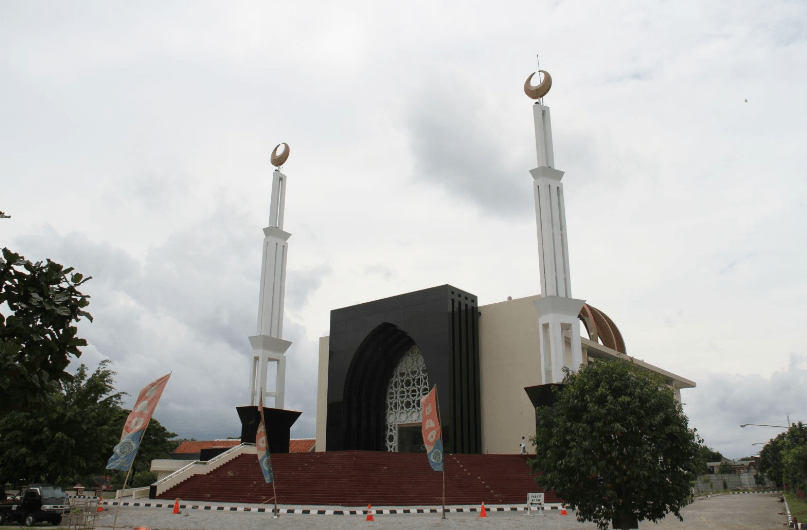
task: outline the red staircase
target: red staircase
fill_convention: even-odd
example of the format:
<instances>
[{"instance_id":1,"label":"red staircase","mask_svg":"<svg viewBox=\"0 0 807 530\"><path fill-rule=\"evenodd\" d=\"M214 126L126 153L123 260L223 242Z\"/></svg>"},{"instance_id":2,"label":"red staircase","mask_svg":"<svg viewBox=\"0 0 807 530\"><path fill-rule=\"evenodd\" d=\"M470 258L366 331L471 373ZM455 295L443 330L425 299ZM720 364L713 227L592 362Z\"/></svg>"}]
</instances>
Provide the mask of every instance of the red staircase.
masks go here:
<instances>
[{"instance_id":1,"label":"red staircase","mask_svg":"<svg viewBox=\"0 0 807 530\"><path fill-rule=\"evenodd\" d=\"M275 475L278 503L287 505L388 506L441 505L442 474L432 471L425 454L347 451L341 452L273 454L271 459ZM524 504L529 492L541 492L526 464L526 455L446 455L446 503L450 505L505 504ZM266 485L254 454L243 454L208 474L193 476L160 495L161 499L181 499L185 501L216 501L260 504L271 500L273 495L272 483ZM545 503L560 502L552 492L545 492Z\"/></svg>"}]
</instances>

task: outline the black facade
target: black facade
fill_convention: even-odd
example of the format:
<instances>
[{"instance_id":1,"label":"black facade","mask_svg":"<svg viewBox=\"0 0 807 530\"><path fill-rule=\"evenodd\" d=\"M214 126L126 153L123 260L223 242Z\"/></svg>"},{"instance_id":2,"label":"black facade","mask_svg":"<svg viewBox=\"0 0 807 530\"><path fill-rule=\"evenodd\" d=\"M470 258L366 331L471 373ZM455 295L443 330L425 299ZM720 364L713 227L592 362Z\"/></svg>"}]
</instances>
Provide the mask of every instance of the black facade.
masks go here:
<instances>
[{"instance_id":1,"label":"black facade","mask_svg":"<svg viewBox=\"0 0 807 530\"><path fill-rule=\"evenodd\" d=\"M444 452L474 454L481 452L481 426L478 318L477 299L475 295L448 285L436 287L331 311L328 381L328 402L326 436L326 450L384 450L386 392L390 377L399 360L413 345L417 345L426 365L430 386L437 384L442 421Z\"/></svg>"}]
</instances>

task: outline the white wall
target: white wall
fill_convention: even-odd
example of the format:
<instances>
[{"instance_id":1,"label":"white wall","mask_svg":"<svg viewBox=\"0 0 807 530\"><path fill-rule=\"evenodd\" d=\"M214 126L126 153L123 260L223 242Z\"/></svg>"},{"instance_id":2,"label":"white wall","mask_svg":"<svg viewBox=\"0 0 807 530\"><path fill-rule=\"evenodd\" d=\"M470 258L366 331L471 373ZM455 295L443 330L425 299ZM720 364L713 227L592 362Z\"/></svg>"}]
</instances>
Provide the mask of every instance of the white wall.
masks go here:
<instances>
[{"instance_id":1,"label":"white wall","mask_svg":"<svg viewBox=\"0 0 807 530\"><path fill-rule=\"evenodd\" d=\"M316 435L315 452L325 452L326 436L327 408L328 374L329 358L329 337L320 337L319 346L319 362L318 375L317 398L316 425Z\"/></svg>"}]
</instances>

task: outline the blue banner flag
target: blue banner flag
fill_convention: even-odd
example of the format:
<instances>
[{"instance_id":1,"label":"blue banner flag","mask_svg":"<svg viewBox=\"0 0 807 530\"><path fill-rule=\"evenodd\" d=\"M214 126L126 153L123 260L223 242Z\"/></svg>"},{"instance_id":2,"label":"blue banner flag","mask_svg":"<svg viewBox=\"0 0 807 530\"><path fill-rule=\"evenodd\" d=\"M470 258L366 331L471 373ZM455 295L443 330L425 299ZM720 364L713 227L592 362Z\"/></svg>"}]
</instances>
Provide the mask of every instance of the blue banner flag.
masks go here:
<instances>
[{"instance_id":1,"label":"blue banner flag","mask_svg":"<svg viewBox=\"0 0 807 530\"><path fill-rule=\"evenodd\" d=\"M273 471L271 463L267 437L263 416L261 413L261 419L259 427L256 434L256 444L258 457L258 461L260 466L266 483L272 482L274 478Z\"/></svg>"},{"instance_id":2,"label":"blue banner flag","mask_svg":"<svg viewBox=\"0 0 807 530\"><path fill-rule=\"evenodd\" d=\"M170 373L150 383L142 389L135 404L130 413L124 426L119 444L115 446L113 454L108 463L106 469L112 469L124 471L129 471L140 444L142 436L146 429L171 374Z\"/></svg>"},{"instance_id":3,"label":"blue banner flag","mask_svg":"<svg viewBox=\"0 0 807 530\"><path fill-rule=\"evenodd\" d=\"M139 447L142 434L145 430L140 430L123 435L123 439L114 448L112 457L110 458L106 469L111 469L125 471L129 470Z\"/></svg>"}]
</instances>

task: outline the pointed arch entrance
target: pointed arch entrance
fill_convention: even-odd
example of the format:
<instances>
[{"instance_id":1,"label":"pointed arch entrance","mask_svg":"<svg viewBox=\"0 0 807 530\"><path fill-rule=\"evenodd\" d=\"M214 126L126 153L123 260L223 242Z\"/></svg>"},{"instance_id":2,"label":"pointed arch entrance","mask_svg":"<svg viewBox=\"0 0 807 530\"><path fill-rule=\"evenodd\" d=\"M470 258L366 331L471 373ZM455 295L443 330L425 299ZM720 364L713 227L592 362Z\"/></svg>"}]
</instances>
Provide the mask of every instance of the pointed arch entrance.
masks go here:
<instances>
[{"instance_id":1,"label":"pointed arch entrance","mask_svg":"<svg viewBox=\"0 0 807 530\"><path fill-rule=\"evenodd\" d=\"M361 343L352 359L345 382L342 405L343 419L342 439L346 441L346 446L361 450L388 450L385 438L387 430L386 406L390 380L401 359L413 348L417 348L413 338L393 324L385 322L376 327Z\"/></svg>"},{"instance_id":2,"label":"pointed arch entrance","mask_svg":"<svg viewBox=\"0 0 807 530\"><path fill-rule=\"evenodd\" d=\"M426 452L421 437L421 398L428 394L430 387L425 363L417 345L413 345L403 356L394 369L388 384L386 402L386 421L385 444L387 452Z\"/></svg>"},{"instance_id":3,"label":"pointed arch entrance","mask_svg":"<svg viewBox=\"0 0 807 530\"><path fill-rule=\"evenodd\" d=\"M436 385L441 411L444 452L449 453L479 453L481 449L481 425L478 317L475 295L448 285L431 288L334 310L331 314L330 334L328 341L325 436L326 451L363 450L388 451L387 401L390 381L401 359L415 346L422 357L428 376L428 389ZM396 423L400 435L402 424L413 444L417 441L419 428L414 423ZM395 442L400 451L400 438Z\"/></svg>"}]
</instances>

